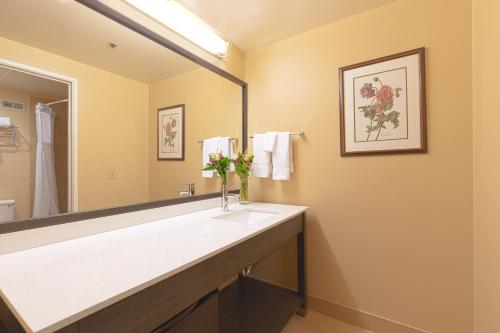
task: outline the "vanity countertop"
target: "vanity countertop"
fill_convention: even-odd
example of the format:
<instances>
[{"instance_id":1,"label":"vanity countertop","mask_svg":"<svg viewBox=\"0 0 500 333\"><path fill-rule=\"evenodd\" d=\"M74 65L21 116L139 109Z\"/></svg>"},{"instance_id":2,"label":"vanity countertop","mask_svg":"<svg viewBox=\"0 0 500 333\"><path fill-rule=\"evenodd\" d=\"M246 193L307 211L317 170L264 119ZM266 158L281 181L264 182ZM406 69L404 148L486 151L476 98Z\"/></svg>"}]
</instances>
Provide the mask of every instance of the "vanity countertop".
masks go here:
<instances>
[{"instance_id":1,"label":"vanity countertop","mask_svg":"<svg viewBox=\"0 0 500 333\"><path fill-rule=\"evenodd\" d=\"M213 218L226 214L215 208L158 220L147 223L7 254L0 256L0 295L27 332L51 332L66 326L223 251L304 212L308 207L301 206L261 203L253 203L249 205L231 205L231 211L248 209L276 213L271 216L252 224Z\"/></svg>"}]
</instances>

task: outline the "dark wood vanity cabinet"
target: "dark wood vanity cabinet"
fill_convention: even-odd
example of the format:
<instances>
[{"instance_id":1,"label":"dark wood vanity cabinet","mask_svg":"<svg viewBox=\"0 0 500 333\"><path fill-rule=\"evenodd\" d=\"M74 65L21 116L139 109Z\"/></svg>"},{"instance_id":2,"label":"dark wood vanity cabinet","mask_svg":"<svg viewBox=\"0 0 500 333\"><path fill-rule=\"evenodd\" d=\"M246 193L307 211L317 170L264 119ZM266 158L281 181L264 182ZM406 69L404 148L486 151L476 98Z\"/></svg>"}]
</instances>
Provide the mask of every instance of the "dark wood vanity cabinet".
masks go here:
<instances>
[{"instance_id":1,"label":"dark wood vanity cabinet","mask_svg":"<svg viewBox=\"0 0 500 333\"><path fill-rule=\"evenodd\" d=\"M61 333L219 333L279 333L294 313L305 315L307 310L306 301L306 262L305 247L306 215L302 213L266 230L149 287L57 331ZM244 269L275 250L292 238L297 241L297 275L298 285L296 291L279 287L240 273ZM13 315L1 316L8 333L24 332ZM236 281L223 289L218 288L236 275L240 276Z\"/></svg>"},{"instance_id":2,"label":"dark wood vanity cabinet","mask_svg":"<svg viewBox=\"0 0 500 333\"><path fill-rule=\"evenodd\" d=\"M219 333L219 292L217 290L202 298L197 302L169 320L150 333L197 333L201 332L212 333Z\"/></svg>"}]
</instances>

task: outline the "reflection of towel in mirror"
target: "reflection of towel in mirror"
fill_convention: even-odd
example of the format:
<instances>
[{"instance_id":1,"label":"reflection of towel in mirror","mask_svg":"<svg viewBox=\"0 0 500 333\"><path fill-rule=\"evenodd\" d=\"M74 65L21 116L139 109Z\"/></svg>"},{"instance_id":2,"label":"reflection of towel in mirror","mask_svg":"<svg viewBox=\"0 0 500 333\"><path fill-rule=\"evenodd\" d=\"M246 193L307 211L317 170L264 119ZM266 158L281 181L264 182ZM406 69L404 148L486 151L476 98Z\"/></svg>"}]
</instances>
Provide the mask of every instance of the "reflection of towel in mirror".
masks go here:
<instances>
[{"instance_id":1,"label":"reflection of towel in mirror","mask_svg":"<svg viewBox=\"0 0 500 333\"><path fill-rule=\"evenodd\" d=\"M203 169L209 161L209 154L213 154L217 152L219 148L219 141L220 137L212 137L214 138L204 139L203 142L203 155L202 159L203 165ZM202 177L208 178L212 178L215 171L211 170L207 170L209 171L202 171Z\"/></svg>"},{"instance_id":2,"label":"reflection of towel in mirror","mask_svg":"<svg viewBox=\"0 0 500 333\"><path fill-rule=\"evenodd\" d=\"M292 141L289 132L279 132L277 136L276 141L272 155L272 163L273 167L272 176L273 180L290 180L290 174L293 173L293 158Z\"/></svg>"},{"instance_id":3,"label":"reflection of towel in mirror","mask_svg":"<svg viewBox=\"0 0 500 333\"><path fill-rule=\"evenodd\" d=\"M230 137L219 137L218 150L224 157L228 157L232 159L233 157L233 145L232 141ZM229 171L234 172L235 171L235 167L233 163L231 163Z\"/></svg>"},{"instance_id":4,"label":"reflection of towel in mirror","mask_svg":"<svg viewBox=\"0 0 500 333\"><path fill-rule=\"evenodd\" d=\"M269 177L270 172L271 168L270 163L270 153L263 150L266 143L266 134L255 134L253 140L253 152L254 156L252 173L254 177L266 178Z\"/></svg>"},{"instance_id":5,"label":"reflection of towel in mirror","mask_svg":"<svg viewBox=\"0 0 500 333\"><path fill-rule=\"evenodd\" d=\"M11 121L9 117L0 117L0 128L8 128L12 126Z\"/></svg>"}]
</instances>

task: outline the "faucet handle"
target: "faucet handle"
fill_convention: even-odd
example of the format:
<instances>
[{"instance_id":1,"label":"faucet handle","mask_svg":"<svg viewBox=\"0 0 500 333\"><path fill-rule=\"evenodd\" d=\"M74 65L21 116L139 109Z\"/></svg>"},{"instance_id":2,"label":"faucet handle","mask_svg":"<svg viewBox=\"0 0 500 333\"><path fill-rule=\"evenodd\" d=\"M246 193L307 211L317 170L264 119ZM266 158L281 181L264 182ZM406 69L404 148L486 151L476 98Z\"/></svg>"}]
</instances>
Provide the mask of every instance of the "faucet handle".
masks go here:
<instances>
[{"instance_id":1,"label":"faucet handle","mask_svg":"<svg viewBox=\"0 0 500 333\"><path fill-rule=\"evenodd\" d=\"M187 183L183 185L186 185L188 187L187 190L188 191L183 191L179 193L179 195L184 196L188 196L190 197L195 195L195 183Z\"/></svg>"}]
</instances>

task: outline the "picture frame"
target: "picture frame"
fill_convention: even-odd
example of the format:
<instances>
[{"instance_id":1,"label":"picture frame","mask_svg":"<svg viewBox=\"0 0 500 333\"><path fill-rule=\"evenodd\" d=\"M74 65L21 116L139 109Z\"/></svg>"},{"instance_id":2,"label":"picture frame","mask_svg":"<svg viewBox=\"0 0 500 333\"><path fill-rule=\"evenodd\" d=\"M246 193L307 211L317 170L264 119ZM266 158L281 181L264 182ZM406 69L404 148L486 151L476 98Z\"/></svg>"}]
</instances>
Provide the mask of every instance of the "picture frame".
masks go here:
<instances>
[{"instance_id":1,"label":"picture frame","mask_svg":"<svg viewBox=\"0 0 500 333\"><path fill-rule=\"evenodd\" d=\"M157 144L158 148L157 152L158 154L157 159L167 161L184 161L185 157L185 105L183 104L176 105L158 109L157 126Z\"/></svg>"},{"instance_id":2,"label":"picture frame","mask_svg":"<svg viewBox=\"0 0 500 333\"><path fill-rule=\"evenodd\" d=\"M340 68L339 73L340 142L341 156L351 156L385 154L427 153L426 106L425 75L425 47L408 51Z\"/></svg>"}]
</instances>

